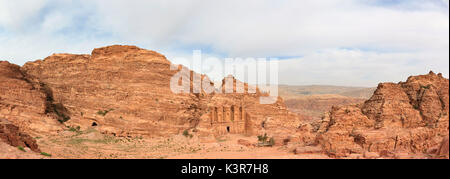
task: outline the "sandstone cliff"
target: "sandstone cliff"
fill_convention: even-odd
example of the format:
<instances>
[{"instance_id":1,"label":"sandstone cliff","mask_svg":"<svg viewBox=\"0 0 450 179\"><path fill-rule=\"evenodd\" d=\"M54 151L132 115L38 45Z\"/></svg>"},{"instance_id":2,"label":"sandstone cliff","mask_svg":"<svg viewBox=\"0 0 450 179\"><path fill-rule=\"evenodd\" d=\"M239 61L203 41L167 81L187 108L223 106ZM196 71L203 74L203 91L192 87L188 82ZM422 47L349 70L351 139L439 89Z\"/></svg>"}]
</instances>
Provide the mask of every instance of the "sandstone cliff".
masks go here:
<instances>
[{"instance_id":1,"label":"sandstone cliff","mask_svg":"<svg viewBox=\"0 0 450 179\"><path fill-rule=\"evenodd\" d=\"M292 131L297 125L298 117L288 112L281 99L277 103L270 105L262 105L257 102L262 93L254 94L221 94L218 88L211 94L207 94L203 91L196 93L192 92L192 76L198 75L201 79L208 79L205 75L198 74L182 66L175 66L161 54L133 46L124 46L116 45L102 48L94 49L90 55L55 54L44 59L27 63L21 67L4 62L0 63L0 115L31 134L55 133L68 127L95 128L103 133L118 136L164 136L183 133L184 131L196 132L200 135L222 135L228 133L237 133L255 135L263 132L273 124L286 126ZM188 72L180 75L191 79L191 91L187 93L175 94L170 87L171 78L176 74L184 70ZM219 115L219 111L223 119L213 118ZM269 124L264 127L263 123Z\"/></svg>"},{"instance_id":2,"label":"sandstone cliff","mask_svg":"<svg viewBox=\"0 0 450 179\"><path fill-rule=\"evenodd\" d=\"M32 137L27 134L20 132L18 127L3 119L0 119L0 143L3 142L15 147L28 148L35 152L40 152L40 150L36 142Z\"/></svg>"},{"instance_id":3,"label":"sandstone cliff","mask_svg":"<svg viewBox=\"0 0 450 179\"><path fill-rule=\"evenodd\" d=\"M442 77L442 75L431 72L426 75L414 76L410 77L406 82L401 82L397 84L391 83L384 83L380 84L372 97L363 104L357 105L338 107L334 107L324 119L317 123L303 125L302 129L305 135L314 135L316 136L304 142L310 145L320 145L328 155L339 157L347 157L353 154L367 154L375 153L379 157L401 157L401 154L415 155L421 157L441 157L442 154L448 158L448 152L442 151L445 150L445 140L449 133L449 116L448 112L449 108L449 80Z\"/></svg>"},{"instance_id":4,"label":"sandstone cliff","mask_svg":"<svg viewBox=\"0 0 450 179\"><path fill-rule=\"evenodd\" d=\"M333 106L339 106L355 104L361 103L365 101L364 99L347 97L338 95L314 95L310 96L307 96L288 99L285 101L286 105L290 111L294 112L300 115L306 116L306 120L310 120L312 121L316 120L320 120L324 113L330 111Z\"/></svg>"},{"instance_id":5,"label":"sandstone cliff","mask_svg":"<svg viewBox=\"0 0 450 179\"><path fill-rule=\"evenodd\" d=\"M210 110L206 119L211 121L214 130L222 134L227 133L227 127L231 125L236 129L242 131L230 131L233 133L241 133L249 135L262 135L266 133L270 136L279 136L294 132L300 123L302 119L301 117L287 110L287 109L282 98L278 97L274 104L260 104L260 97L266 97L269 95L262 92L258 89L240 81L231 76L229 76L222 80L221 88L209 98L208 106ZM232 87L232 93L225 93L225 90L228 83L233 83L229 85ZM239 92L238 87L239 86L243 87L243 93ZM208 122L204 122L203 124L208 124Z\"/></svg>"},{"instance_id":6,"label":"sandstone cliff","mask_svg":"<svg viewBox=\"0 0 450 179\"><path fill-rule=\"evenodd\" d=\"M41 133L43 134L57 131L62 128L52 116L48 115L48 109L50 109L51 104L48 99L51 99L51 94L47 94L45 86L35 83L30 82L22 72L19 66L8 63L10 62L0 61L0 118L6 119L23 129L32 129L33 132Z\"/></svg>"}]
</instances>

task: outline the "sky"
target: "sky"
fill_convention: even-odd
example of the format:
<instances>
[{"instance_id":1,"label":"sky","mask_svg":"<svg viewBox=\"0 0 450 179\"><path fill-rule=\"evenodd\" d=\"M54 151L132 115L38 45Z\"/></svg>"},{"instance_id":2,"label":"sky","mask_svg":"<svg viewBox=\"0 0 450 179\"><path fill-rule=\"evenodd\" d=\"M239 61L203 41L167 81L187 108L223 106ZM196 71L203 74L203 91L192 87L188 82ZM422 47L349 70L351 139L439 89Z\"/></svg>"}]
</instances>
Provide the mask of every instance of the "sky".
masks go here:
<instances>
[{"instance_id":1,"label":"sky","mask_svg":"<svg viewBox=\"0 0 450 179\"><path fill-rule=\"evenodd\" d=\"M449 77L449 0L261 0L90 0L0 0L0 60L6 60L19 65L49 56L54 53L88 54L95 48L116 44L133 45L162 53L175 63L177 58L192 56L192 50L202 50L203 55L221 58L279 58L279 83L293 85L329 85L374 87L381 82L395 82L404 81L410 75L426 74L431 70Z\"/></svg>"}]
</instances>

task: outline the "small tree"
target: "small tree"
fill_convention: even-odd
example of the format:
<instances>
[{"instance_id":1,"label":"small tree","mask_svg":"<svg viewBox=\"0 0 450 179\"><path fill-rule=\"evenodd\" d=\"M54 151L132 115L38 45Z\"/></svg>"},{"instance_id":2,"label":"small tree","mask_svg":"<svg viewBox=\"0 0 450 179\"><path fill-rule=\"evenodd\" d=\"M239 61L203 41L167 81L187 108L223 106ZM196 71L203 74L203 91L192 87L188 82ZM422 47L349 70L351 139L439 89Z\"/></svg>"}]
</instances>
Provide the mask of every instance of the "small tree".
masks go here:
<instances>
[{"instance_id":1,"label":"small tree","mask_svg":"<svg viewBox=\"0 0 450 179\"><path fill-rule=\"evenodd\" d=\"M266 143L268 138L267 134L265 133L264 135L256 136L258 137L258 141L261 143Z\"/></svg>"},{"instance_id":2,"label":"small tree","mask_svg":"<svg viewBox=\"0 0 450 179\"><path fill-rule=\"evenodd\" d=\"M272 136L269 140L269 138L266 133L263 135L257 136L258 138L259 145L266 146L274 146L275 142L274 138Z\"/></svg>"},{"instance_id":3,"label":"small tree","mask_svg":"<svg viewBox=\"0 0 450 179\"><path fill-rule=\"evenodd\" d=\"M190 135L188 130L184 130L183 132L183 136L191 138L194 136L191 134Z\"/></svg>"}]
</instances>

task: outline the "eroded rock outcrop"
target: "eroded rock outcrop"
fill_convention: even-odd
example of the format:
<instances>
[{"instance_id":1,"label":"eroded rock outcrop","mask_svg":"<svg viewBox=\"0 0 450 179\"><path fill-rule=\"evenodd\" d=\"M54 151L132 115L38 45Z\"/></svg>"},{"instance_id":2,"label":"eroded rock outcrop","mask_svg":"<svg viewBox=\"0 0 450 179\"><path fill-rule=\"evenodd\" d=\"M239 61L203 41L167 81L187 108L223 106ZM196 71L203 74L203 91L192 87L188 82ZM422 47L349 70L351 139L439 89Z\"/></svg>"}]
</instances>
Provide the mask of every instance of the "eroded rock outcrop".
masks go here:
<instances>
[{"instance_id":1,"label":"eroded rock outcrop","mask_svg":"<svg viewBox=\"0 0 450 179\"><path fill-rule=\"evenodd\" d=\"M93 50L92 55L55 54L45 59L27 63L21 69L29 78L32 82L45 84L52 92L53 103L60 104L66 109L64 124L72 126L80 126L85 129L90 126L96 127L101 131L115 135L122 136L151 135L161 135L179 133L193 125L194 117L193 112L198 112L197 97L192 94L172 94L170 87L170 79L177 71L171 69L172 64L162 55L156 52L142 49L132 46L111 46Z\"/></svg>"},{"instance_id":2,"label":"eroded rock outcrop","mask_svg":"<svg viewBox=\"0 0 450 179\"><path fill-rule=\"evenodd\" d=\"M441 143L435 154L435 156L439 158L439 157L448 158L449 158L449 136L446 136Z\"/></svg>"},{"instance_id":3,"label":"eroded rock outcrop","mask_svg":"<svg viewBox=\"0 0 450 179\"><path fill-rule=\"evenodd\" d=\"M8 120L15 125L28 132L48 133L55 132L61 129L61 127L55 119L51 115L49 111L52 105L50 101L52 92L45 88L45 86L39 83L34 83L29 80L26 75L21 71L19 66L10 63L5 61L0 61L0 117Z\"/></svg>"},{"instance_id":4,"label":"eroded rock outcrop","mask_svg":"<svg viewBox=\"0 0 450 179\"><path fill-rule=\"evenodd\" d=\"M314 121L315 120L320 120L324 113L330 111L333 106L339 106L357 104L364 102L367 99L355 98L348 97L337 95L314 95L310 96L305 96L288 99L285 102L289 110L303 116L308 120Z\"/></svg>"},{"instance_id":5,"label":"eroded rock outcrop","mask_svg":"<svg viewBox=\"0 0 450 179\"><path fill-rule=\"evenodd\" d=\"M16 147L10 146L12 145L7 144L0 140L0 159L38 159L49 158L38 153L36 153L32 151L25 151L25 152L20 150Z\"/></svg>"},{"instance_id":6,"label":"eroded rock outcrop","mask_svg":"<svg viewBox=\"0 0 450 179\"><path fill-rule=\"evenodd\" d=\"M19 132L19 127L18 127L3 119L0 119L0 141L15 147L29 148L33 151L36 152L40 152L40 150L36 142L31 136L20 131Z\"/></svg>"},{"instance_id":7,"label":"eroded rock outcrop","mask_svg":"<svg viewBox=\"0 0 450 179\"><path fill-rule=\"evenodd\" d=\"M308 141L310 145L318 145L322 147L324 152L332 156L341 157L347 157L353 154L365 154L373 152L378 153L382 156L387 157L396 157L396 154L401 153L411 155L423 155L429 157L435 156L435 153L428 153L430 149L439 147L444 139L449 133L449 129L448 125L449 119L448 111L449 101L448 95L449 85L449 80L442 77L442 75L431 72L425 75L411 77L405 82L401 82L397 84L391 83L384 83L380 84L372 97L363 104L358 105L335 107L320 121L312 124L306 124L311 126L311 131L302 132L306 134L309 132L313 133L317 136L312 140Z\"/></svg>"}]
</instances>

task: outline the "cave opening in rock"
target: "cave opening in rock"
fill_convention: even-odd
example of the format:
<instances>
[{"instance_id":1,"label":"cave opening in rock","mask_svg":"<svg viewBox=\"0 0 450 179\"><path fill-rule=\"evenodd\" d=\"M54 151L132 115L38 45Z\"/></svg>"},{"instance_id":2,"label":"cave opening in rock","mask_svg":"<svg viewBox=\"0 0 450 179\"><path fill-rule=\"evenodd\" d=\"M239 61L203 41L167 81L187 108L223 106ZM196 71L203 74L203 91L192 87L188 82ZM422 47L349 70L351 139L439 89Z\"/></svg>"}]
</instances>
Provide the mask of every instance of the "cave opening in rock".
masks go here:
<instances>
[{"instance_id":1,"label":"cave opening in rock","mask_svg":"<svg viewBox=\"0 0 450 179\"><path fill-rule=\"evenodd\" d=\"M99 125L95 122L93 122L91 126L94 127Z\"/></svg>"},{"instance_id":2,"label":"cave opening in rock","mask_svg":"<svg viewBox=\"0 0 450 179\"><path fill-rule=\"evenodd\" d=\"M227 126L227 132L230 133L230 128L231 127Z\"/></svg>"}]
</instances>

